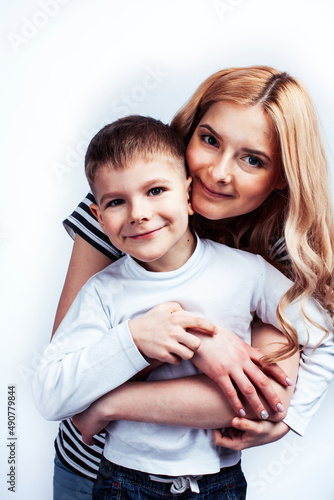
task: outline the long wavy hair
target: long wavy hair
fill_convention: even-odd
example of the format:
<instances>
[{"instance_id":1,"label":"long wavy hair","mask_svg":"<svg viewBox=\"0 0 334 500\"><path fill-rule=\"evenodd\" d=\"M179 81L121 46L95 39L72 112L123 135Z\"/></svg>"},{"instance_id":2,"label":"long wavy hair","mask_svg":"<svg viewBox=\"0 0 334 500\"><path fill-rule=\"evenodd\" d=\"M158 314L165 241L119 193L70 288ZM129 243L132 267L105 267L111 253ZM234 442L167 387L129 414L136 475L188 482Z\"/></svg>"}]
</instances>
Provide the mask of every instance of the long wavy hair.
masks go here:
<instances>
[{"instance_id":1,"label":"long wavy hair","mask_svg":"<svg viewBox=\"0 0 334 500\"><path fill-rule=\"evenodd\" d=\"M329 314L332 331L333 329L334 293L334 227L328 169L316 113L308 93L300 82L286 73L264 66L233 68L217 72L204 81L183 108L176 115L170 124L182 137L186 145L203 116L215 102L226 101L249 107L259 105L274 123L280 147L281 165L287 184L283 190L274 190L258 208L248 214L220 221L209 221L198 215L194 218L194 227L202 236L261 255L287 275L294 283L281 299L277 311L277 317L282 331L288 339L288 343L271 356L266 356L265 361L270 362L286 358L299 350L297 333L286 317L285 310L290 303L298 299L304 302L307 297L313 297ZM289 260L287 265L281 265L273 260L270 246L284 236ZM329 332L324 329L324 338Z\"/></svg>"}]
</instances>

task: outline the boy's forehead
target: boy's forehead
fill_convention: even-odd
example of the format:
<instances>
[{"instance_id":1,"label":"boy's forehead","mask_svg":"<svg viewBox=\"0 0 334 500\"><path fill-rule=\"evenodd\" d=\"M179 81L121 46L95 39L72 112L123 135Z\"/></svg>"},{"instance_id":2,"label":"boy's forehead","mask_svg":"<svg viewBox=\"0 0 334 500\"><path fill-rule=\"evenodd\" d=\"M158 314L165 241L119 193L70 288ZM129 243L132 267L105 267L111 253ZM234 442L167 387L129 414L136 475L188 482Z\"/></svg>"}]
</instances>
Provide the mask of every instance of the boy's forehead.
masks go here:
<instances>
[{"instance_id":1,"label":"boy's forehead","mask_svg":"<svg viewBox=\"0 0 334 500\"><path fill-rule=\"evenodd\" d=\"M101 169L106 169L111 172L113 171L120 172L133 169L140 170L144 173L151 174L157 173L160 169L166 172L170 171L171 174L175 173L179 173L183 178L187 178L187 173L184 158L182 158L162 153L151 153L149 152L144 154L136 155L126 161L120 165L116 165L112 163L107 163L101 166Z\"/></svg>"},{"instance_id":2,"label":"boy's forehead","mask_svg":"<svg viewBox=\"0 0 334 500\"><path fill-rule=\"evenodd\" d=\"M96 173L94 187L98 198L106 191L111 192L119 189L132 190L142 189L154 183L169 183L170 185L183 184L187 178L187 174L183 161L178 162L176 159L160 155L159 157L141 157L132 160L123 165L116 165L108 163L102 165Z\"/></svg>"}]
</instances>

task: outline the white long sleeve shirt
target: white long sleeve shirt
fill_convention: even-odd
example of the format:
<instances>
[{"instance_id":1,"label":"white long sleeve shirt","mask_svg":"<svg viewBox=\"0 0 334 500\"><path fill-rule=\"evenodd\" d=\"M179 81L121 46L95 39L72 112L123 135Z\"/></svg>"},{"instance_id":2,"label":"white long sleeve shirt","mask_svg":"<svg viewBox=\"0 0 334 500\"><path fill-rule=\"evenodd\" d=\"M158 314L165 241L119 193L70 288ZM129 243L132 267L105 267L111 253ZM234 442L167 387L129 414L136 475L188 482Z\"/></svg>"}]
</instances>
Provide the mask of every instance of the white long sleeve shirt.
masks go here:
<instances>
[{"instance_id":1,"label":"white long sleeve shirt","mask_svg":"<svg viewBox=\"0 0 334 500\"><path fill-rule=\"evenodd\" d=\"M98 398L121 384L148 365L135 345L126 322L140 316L159 303L176 300L186 310L232 330L250 344L250 325L255 313L265 322L277 327L276 310L280 298L291 285L290 281L260 257L206 240L198 241L194 255L177 271L157 273L147 271L127 255L93 277L82 289L48 347L45 351L33 383L34 395L38 407L45 418L59 420L82 411ZM104 453L107 459L126 467L161 474L204 474L217 472L221 467L236 464L240 456L238 452L215 447L211 431L120 421L109 424ZM300 344L306 345L298 377L304 384L295 392L286 421L297 433L303 433L308 421L318 407L333 376L334 364L334 346L332 337L328 337L313 354L309 355L322 338L323 332L304 320L300 310L300 304L289 305L287 316L296 328ZM150 378L174 378L199 372L189 361L177 366L165 365L151 374ZM306 310L310 318L327 328L326 315L312 300L308 300Z\"/></svg>"}]
</instances>

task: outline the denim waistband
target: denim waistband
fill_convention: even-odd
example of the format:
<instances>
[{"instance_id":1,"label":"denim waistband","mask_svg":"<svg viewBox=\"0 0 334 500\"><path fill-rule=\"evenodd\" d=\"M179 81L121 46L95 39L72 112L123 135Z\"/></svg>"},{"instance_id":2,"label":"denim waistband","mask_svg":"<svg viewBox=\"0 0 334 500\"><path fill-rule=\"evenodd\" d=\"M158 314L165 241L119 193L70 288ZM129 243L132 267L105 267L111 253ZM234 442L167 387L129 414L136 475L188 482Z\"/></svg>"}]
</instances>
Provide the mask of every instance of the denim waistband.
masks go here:
<instances>
[{"instance_id":1,"label":"denim waistband","mask_svg":"<svg viewBox=\"0 0 334 500\"><path fill-rule=\"evenodd\" d=\"M209 484L212 484L223 480L227 482L233 481L235 474L241 473L241 461L232 466L222 468L218 473L208 474L200 476L191 475L171 476L156 474L151 474L123 467L109 461L103 456L100 467L100 474L105 478L117 476L120 480L133 482L148 486L158 483L165 483L165 485L172 494L176 495L184 493L187 489L195 493L198 493Z\"/></svg>"}]
</instances>

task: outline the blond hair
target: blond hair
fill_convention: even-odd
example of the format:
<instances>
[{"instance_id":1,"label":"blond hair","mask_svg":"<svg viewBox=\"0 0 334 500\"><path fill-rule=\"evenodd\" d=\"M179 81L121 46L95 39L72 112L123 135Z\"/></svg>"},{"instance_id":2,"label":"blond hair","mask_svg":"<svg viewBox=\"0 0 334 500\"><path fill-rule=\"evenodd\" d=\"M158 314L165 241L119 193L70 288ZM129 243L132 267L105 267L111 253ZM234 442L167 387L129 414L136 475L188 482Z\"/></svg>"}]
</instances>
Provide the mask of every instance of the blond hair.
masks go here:
<instances>
[{"instance_id":1,"label":"blond hair","mask_svg":"<svg viewBox=\"0 0 334 500\"><path fill-rule=\"evenodd\" d=\"M287 184L283 190L275 190L254 212L231 219L216 221L207 221L198 215L194 226L202 235L233 246L261 254L265 259L280 268L294 283L281 299L277 312L279 324L289 343L274 355L265 359L270 362L287 357L299 350L297 333L286 317L285 310L292 301L299 299L304 302L307 297L313 297L328 312L332 331L333 327L334 293L334 226L327 164L316 114L311 100L304 86L296 79L287 74L265 66L233 68L217 72L203 82L188 102L173 119L171 125L180 134L187 145L200 120L214 103L226 101L246 106L260 106L271 119L276 129L280 149L281 165ZM283 267L273 261L270 251L271 244L284 236L290 264ZM330 333L325 329L324 337Z\"/></svg>"}]
</instances>

